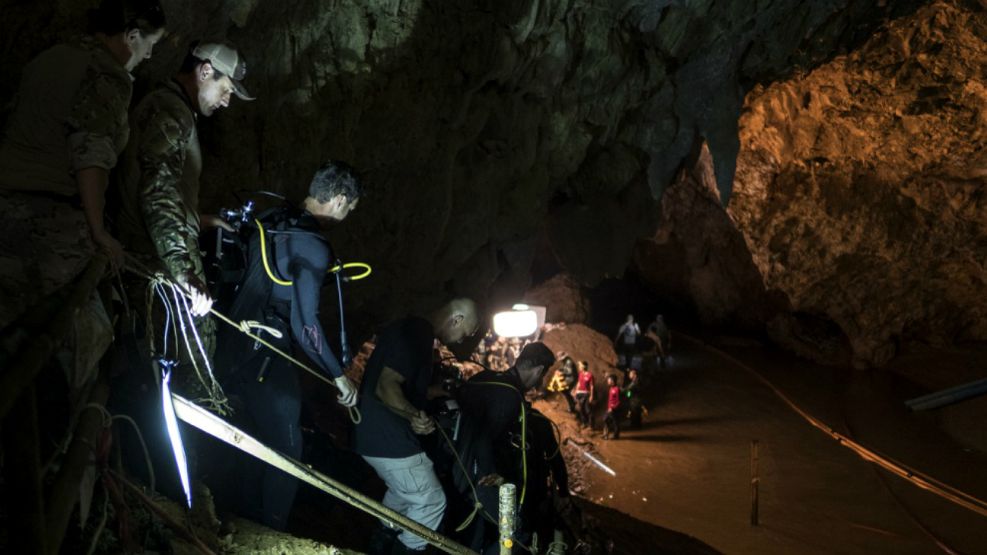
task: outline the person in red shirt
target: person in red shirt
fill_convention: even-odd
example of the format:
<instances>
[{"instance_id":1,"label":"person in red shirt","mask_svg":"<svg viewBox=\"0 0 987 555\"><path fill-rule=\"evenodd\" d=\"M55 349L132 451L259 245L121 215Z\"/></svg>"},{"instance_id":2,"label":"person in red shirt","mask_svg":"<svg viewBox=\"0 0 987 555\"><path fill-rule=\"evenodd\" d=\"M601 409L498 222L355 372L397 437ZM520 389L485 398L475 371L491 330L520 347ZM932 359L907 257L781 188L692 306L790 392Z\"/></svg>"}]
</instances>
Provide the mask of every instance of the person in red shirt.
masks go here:
<instances>
[{"instance_id":1,"label":"person in red shirt","mask_svg":"<svg viewBox=\"0 0 987 555\"><path fill-rule=\"evenodd\" d=\"M616 413L620 405L620 399L621 391L617 383L616 375L610 373L607 377L608 391L607 410L604 421L604 439L618 439L620 432L619 419Z\"/></svg>"},{"instance_id":2,"label":"person in red shirt","mask_svg":"<svg viewBox=\"0 0 987 555\"><path fill-rule=\"evenodd\" d=\"M573 394L576 404L577 417L581 426L588 426L592 429L592 412L591 407L594 403L595 393L595 383L593 375L588 368L588 363L585 361L580 361L578 366L579 370L577 381Z\"/></svg>"}]
</instances>

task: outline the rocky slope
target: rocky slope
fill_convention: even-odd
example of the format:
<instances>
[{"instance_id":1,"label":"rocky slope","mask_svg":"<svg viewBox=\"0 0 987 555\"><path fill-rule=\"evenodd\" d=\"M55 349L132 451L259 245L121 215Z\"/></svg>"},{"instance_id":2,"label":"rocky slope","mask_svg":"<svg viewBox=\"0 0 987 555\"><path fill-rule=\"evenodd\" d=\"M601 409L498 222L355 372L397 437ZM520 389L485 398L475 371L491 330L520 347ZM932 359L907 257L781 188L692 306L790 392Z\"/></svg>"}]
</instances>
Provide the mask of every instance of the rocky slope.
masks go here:
<instances>
[{"instance_id":1,"label":"rocky slope","mask_svg":"<svg viewBox=\"0 0 987 555\"><path fill-rule=\"evenodd\" d=\"M984 126L987 116L987 79L983 65L987 51L987 14L970 3L939 1L904 20L895 22L858 50L802 77L752 92L740 122L741 147L734 198L728 212L744 236L766 289L781 291L795 311L824 316L838 325L859 361L881 365L893 356L900 341L917 340L937 345L966 340L987 341L987 300L983 295L987 257L987 160Z\"/></svg>"},{"instance_id":2,"label":"rocky slope","mask_svg":"<svg viewBox=\"0 0 987 555\"><path fill-rule=\"evenodd\" d=\"M987 19L981 6L972 2L938 1L888 25L855 51L788 80L757 87L748 94L739 124L740 150L732 200L726 212L717 207L709 152L701 149L662 199L658 233L639 244L635 262L654 288L689 296L706 323L745 323L755 328L763 324L774 340L822 362L843 362L850 357L857 366L886 364L903 342L918 341L936 345L987 340L984 288L987 251L983 123L985 116L984 56L987 52Z\"/></svg>"}]
</instances>

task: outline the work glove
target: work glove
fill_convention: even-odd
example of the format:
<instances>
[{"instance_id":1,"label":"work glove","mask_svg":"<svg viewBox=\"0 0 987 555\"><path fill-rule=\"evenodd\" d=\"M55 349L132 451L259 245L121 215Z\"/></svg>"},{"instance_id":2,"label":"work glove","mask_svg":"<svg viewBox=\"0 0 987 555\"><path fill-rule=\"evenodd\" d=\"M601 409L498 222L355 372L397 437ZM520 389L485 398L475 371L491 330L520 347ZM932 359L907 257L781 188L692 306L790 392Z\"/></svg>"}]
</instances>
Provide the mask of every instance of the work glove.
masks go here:
<instances>
[{"instance_id":1,"label":"work glove","mask_svg":"<svg viewBox=\"0 0 987 555\"><path fill-rule=\"evenodd\" d=\"M339 389L340 393L337 399L340 404L346 407L353 407L357 402L357 390L353 383L347 376L343 375L334 379L335 386Z\"/></svg>"}]
</instances>

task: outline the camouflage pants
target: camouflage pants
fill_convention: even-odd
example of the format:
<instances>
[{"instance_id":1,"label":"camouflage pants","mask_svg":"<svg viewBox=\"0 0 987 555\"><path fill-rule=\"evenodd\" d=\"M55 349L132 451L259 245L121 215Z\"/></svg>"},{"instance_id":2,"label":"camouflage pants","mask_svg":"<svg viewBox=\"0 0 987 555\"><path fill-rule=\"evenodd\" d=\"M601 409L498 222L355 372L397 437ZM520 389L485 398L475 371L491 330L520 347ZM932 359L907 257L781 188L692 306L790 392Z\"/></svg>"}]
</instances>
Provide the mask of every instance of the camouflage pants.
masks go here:
<instances>
[{"instance_id":1,"label":"camouflage pants","mask_svg":"<svg viewBox=\"0 0 987 555\"><path fill-rule=\"evenodd\" d=\"M43 325L46 317L59 309L71 291L72 285L89 263L95 251L83 212L65 199L0 190L0 275L0 329L4 329L2 352L10 356L20 350L27 338L28 331L23 328L26 320ZM94 377L97 363L113 339L112 325L98 293L94 291L75 319L73 328L56 350L55 358L64 371L71 391L78 390ZM30 311L38 312L24 319Z\"/></svg>"},{"instance_id":2,"label":"camouflage pants","mask_svg":"<svg viewBox=\"0 0 987 555\"><path fill-rule=\"evenodd\" d=\"M62 202L52 197L0 190L0 286L0 329L4 328L40 302L69 284L84 270L95 251L82 210L67 202Z\"/></svg>"}]
</instances>

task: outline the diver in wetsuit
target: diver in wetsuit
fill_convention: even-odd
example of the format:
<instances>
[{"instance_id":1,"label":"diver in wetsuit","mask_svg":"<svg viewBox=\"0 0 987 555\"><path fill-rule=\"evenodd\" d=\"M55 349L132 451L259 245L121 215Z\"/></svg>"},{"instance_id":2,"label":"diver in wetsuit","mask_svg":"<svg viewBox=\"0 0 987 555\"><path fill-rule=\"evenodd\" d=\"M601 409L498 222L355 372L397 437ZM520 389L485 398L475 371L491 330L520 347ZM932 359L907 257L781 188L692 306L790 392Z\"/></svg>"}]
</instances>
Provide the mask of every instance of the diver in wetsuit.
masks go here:
<instances>
[{"instance_id":1,"label":"diver in wetsuit","mask_svg":"<svg viewBox=\"0 0 987 555\"><path fill-rule=\"evenodd\" d=\"M326 226L343 220L356 205L360 195L360 186L350 167L338 162L329 162L317 170L301 209L277 208L257 216L261 223L247 233L247 268L230 311L233 320L257 322L250 330L287 353L297 344L318 369L330 376L340 391L339 403L350 408L357 402L357 389L343 373L340 363L330 348L318 316L321 288L334 259L328 243L321 233ZM237 419L259 440L283 454L298 459L302 452L302 438L299 426L301 402L297 371L290 362L232 327L225 329L219 338L216 365L225 376L224 389L242 403ZM251 457L244 461L234 496L239 497L234 509L273 528L283 530L297 490L296 479Z\"/></svg>"}]
</instances>

